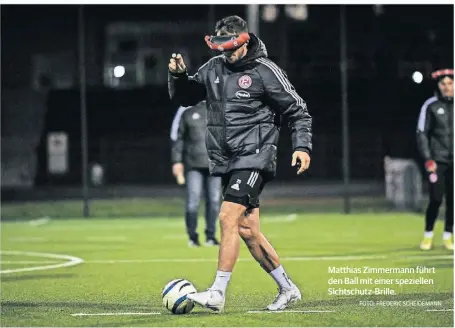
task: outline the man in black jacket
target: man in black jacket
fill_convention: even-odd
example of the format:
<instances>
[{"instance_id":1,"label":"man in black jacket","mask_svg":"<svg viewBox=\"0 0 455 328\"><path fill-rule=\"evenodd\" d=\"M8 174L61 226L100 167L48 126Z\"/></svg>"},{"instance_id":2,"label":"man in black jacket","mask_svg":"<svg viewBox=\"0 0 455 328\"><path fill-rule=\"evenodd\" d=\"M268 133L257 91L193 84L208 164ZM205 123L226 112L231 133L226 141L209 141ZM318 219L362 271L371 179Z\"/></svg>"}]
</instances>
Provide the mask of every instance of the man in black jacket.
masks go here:
<instances>
[{"instance_id":1,"label":"man in black jacket","mask_svg":"<svg viewBox=\"0 0 455 328\"><path fill-rule=\"evenodd\" d=\"M276 159L280 125L279 118L283 115L288 118L294 151L291 164L298 167L298 175L309 168L312 146L311 117L304 102L287 78L286 74L273 62L269 59L263 42L256 36L248 31L246 22L238 16L229 16L217 22L214 36L208 36L204 39L210 48L221 52L221 55L214 57L201 67L194 76L188 76L183 59L180 54L173 54L169 64L169 90L171 98L182 105L192 105L203 99L207 100L207 128L206 142L210 163L210 174L222 177L224 201L221 206L219 217L221 229L221 244L218 259L218 269L214 283L207 291L188 295L188 298L201 305L216 311L223 311L225 302L225 293L235 263L239 254L239 235L243 239L252 255L265 271L271 275L278 285L279 293L268 309L273 310L282 310L291 302L301 300L301 293L286 273L275 250L260 230L259 217L259 197L266 183L274 178L276 170Z\"/></svg>"},{"instance_id":2,"label":"man in black jacket","mask_svg":"<svg viewBox=\"0 0 455 328\"><path fill-rule=\"evenodd\" d=\"M202 101L194 106L188 107L180 107L177 112L172 123L171 134L172 145L171 150L172 171L179 184L186 184L185 220L189 241L188 245L191 247L200 246L199 238L196 231L197 227L198 213L202 192L204 189L206 226L205 232L206 236L206 246L220 245L215 236L216 228L216 220L218 215L219 209L221 186L221 179L210 175L208 167L209 162L205 143L206 125L206 102Z\"/></svg>"},{"instance_id":3,"label":"man in black jacket","mask_svg":"<svg viewBox=\"0 0 455 328\"><path fill-rule=\"evenodd\" d=\"M417 142L419 151L425 162L425 167L428 174L430 198L426 213L425 229L424 238L420 246L421 250L431 250L433 242L433 231L434 227L444 195L445 194L446 207L445 216L445 226L443 236L444 246L448 249L453 251L454 247L452 237L453 232L454 214L453 202L454 198L453 189L453 183L454 179L453 170L453 80L453 69L443 69L434 72L431 77L437 81L438 87L435 96L428 99L422 106L418 122L417 133Z\"/></svg>"}]
</instances>

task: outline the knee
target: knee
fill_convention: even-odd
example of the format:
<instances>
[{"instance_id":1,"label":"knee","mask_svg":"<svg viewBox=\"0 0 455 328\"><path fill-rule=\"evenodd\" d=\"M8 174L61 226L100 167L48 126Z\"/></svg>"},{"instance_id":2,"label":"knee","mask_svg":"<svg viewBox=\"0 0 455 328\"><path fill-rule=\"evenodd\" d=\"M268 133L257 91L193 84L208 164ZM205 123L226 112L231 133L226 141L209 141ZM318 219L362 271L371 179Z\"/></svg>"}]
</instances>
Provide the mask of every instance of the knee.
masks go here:
<instances>
[{"instance_id":1,"label":"knee","mask_svg":"<svg viewBox=\"0 0 455 328\"><path fill-rule=\"evenodd\" d=\"M210 195L206 201L207 201L208 205L212 208L217 208L219 207L220 199L219 194L218 196Z\"/></svg>"},{"instance_id":2,"label":"knee","mask_svg":"<svg viewBox=\"0 0 455 328\"><path fill-rule=\"evenodd\" d=\"M189 199L187 203L187 206L186 211L192 213L197 212L199 207L199 201L198 201L194 199Z\"/></svg>"},{"instance_id":3,"label":"knee","mask_svg":"<svg viewBox=\"0 0 455 328\"><path fill-rule=\"evenodd\" d=\"M237 229L237 221L235 217L224 211L221 211L219 215L219 220L222 232L236 231Z\"/></svg>"},{"instance_id":4,"label":"knee","mask_svg":"<svg viewBox=\"0 0 455 328\"><path fill-rule=\"evenodd\" d=\"M250 227L243 226L239 226L239 234L241 237L247 244L252 243L257 239L259 232L257 230Z\"/></svg>"}]
</instances>

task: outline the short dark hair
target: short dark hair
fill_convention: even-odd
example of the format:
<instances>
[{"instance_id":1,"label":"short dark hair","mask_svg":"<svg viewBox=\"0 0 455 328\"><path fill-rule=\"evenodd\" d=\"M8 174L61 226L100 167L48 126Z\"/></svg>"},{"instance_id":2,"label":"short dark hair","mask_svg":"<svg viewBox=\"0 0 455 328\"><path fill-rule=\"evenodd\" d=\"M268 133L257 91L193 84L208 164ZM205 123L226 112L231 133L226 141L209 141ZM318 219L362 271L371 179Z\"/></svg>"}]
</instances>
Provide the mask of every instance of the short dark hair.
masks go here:
<instances>
[{"instance_id":1,"label":"short dark hair","mask_svg":"<svg viewBox=\"0 0 455 328\"><path fill-rule=\"evenodd\" d=\"M238 34L242 33L243 32L248 32L248 28L247 23L245 20L240 17L236 15L232 15L234 16L229 16L225 17L217 22L215 26L215 34L219 33L220 31L220 35L224 35L233 33Z\"/></svg>"}]
</instances>

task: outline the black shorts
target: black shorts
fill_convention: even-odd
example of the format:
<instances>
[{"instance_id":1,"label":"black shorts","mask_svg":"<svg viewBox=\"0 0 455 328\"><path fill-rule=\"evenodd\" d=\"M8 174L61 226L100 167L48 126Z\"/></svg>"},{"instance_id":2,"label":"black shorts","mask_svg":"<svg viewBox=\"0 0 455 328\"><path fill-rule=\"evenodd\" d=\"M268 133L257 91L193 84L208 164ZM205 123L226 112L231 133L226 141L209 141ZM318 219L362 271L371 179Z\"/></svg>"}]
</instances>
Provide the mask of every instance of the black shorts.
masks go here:
<instances>
[{"instance_id":1,"label":"black shorts","mask_svg":"<svg viewBox=\"0 0 455 328\"><path fill-rule=\"evenodd\" d=\"M224 201L227 201L243 205L248 209L257 208L259 207L259 197L265 185L264 179L260 171L256 170L239 170L237 171L232 171L222 176L223 196Z\"/></svg>"}]
</instances>

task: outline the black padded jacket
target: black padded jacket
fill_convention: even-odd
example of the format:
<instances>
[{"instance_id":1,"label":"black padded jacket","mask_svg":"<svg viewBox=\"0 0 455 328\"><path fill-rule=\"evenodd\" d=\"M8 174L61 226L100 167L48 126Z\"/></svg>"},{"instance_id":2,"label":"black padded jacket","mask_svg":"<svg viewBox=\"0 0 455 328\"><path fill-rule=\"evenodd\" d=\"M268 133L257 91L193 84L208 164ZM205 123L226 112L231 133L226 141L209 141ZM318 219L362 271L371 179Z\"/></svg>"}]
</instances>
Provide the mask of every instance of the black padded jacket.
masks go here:
<instances>
[{"instance_id":1,"label":"black padded jacket","mask_svg":"<svg viewBox=\"0 0 455 328\"><path fill-rule=\"evenodd\" d=\"M209 163L205 141L206 131L206 104L204 100L194 106L186 107L180 107L174 117L171 130L171 159L172 163L184 163L185 170L200 169L208 169Z\"/></svg>"},{"instance_id":2,"label":"black padded jacket","mask_svg":"<svg viewBox=\"0 0 455 328\"><path fill-rule=\"evenodd\" d=\"M453 141L453 100L448 100L438 96L427 99L421 108L417 128L417 144L419 152L424 160L432 159L438 162L446 163L453 162L453 150L454 146Z\"/></svg>"},{"instance_id":3,"label":"black padded jacket","mask_svg":"<svg viewBox=\"0 0 455 328\"><path fill-rule=\"evenodd\" d=\"M260 170L266 179L274 179L276 172L276 161L281 115L287 116L292 139L293 149L312 153L312 118L308 112L306 104L289 81L285 72L269 59L263 42L250 32L250 40L247 53L242 59L233 64L226 62L223 55L214 57L200 67L195 75L169 73L169 92L172 100L183 106L190 106L205 98L207 102L207 126L206 143L209 159L209 168L212 175L222 175L233 170L251 169Z\"/></svg>"}]
</instances>

